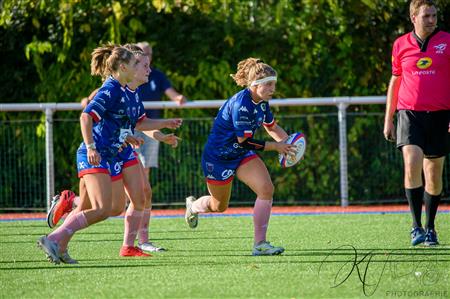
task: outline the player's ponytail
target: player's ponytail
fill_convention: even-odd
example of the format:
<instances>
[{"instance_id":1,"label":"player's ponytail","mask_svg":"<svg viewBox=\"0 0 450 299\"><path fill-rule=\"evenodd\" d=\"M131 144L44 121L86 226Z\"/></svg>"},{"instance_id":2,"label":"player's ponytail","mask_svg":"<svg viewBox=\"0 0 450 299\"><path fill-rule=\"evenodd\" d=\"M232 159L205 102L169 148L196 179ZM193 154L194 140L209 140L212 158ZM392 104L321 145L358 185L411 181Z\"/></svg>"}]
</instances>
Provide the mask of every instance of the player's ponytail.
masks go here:
<instances>
[{"instance_id":1,"label":"player's ponytail","mask_svg":"<svg viewBox=\"0 0 450 299\"><path fill-rule=\"evenodd\" d=\"M123 47L111 44L107 44L97 48L92 52L91 65L91 75L98 75L104 78L118 70L121 63L129 63L134 56L134 54L129 50Z\"/></svg>"},{"instance_id":2,"label":"player's ponytail","mask_svg":"<svg viewBox=\"0 0 450 299\"><path fill-rule=\"evenodd\" d=\"M256 80L271 76L276 76L277 74L275 70L270 66L262 61L261 59L251 57L246 59L239 62L237 68L237 73L229 75L233 78L237 85L242 86L250 86L252 82Z\"/></svg>"}]
</instances>

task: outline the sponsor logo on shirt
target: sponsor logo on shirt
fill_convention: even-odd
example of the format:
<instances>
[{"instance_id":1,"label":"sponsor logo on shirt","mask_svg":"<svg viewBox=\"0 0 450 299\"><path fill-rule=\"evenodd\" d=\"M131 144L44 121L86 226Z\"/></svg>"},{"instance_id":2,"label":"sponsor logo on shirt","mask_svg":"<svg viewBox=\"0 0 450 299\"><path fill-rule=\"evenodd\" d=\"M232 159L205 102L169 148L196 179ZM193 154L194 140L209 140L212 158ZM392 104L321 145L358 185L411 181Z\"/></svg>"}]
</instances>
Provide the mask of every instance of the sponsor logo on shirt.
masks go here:
<instances>
[{"instance_id":1,"label":"sponsor logo on shirt","mask_svg":"<svg viewBox=\"0 0 450 299\"><path fill-rule=\"evenodd\" d=\"M243 112L247 112L248 114L248 109L244 106L242 106L237 110Z\"/></svg>"},{"instance_id":2,"label":"sponsor logo on shirt","mask_svg":"<svg viewBox=\"0 0 450 299\"><path fill-rule=\"evenodd\" d=\"M264 111L265 113L266 109L266 103L262 103L261 106L262 111Z\"/></svg>"},{"instance_id":3,"label":"sponsor logo on shirt","mask_svg":"<svg viewBox=\"0 0 450 299\"><path fill-rule=\"evenodd\" d=\"M230 177L234 174L234 171L230 169L227 169L223 171L221 175L222 175L222 179L226 179Z\"/></svg>"},{"instance_id":4,"label":"sponsor logo on shirt","mask_svg":"<svg viewBox=\"0 0 450 299\"><path fill-rule=\"evenodd\" d=\"M114 165L114 169L116 173L120 172L121 168L121 164L118 162L117 161Z\"/></svg>"},{"instance_id":5,"label":"sponsor logo on shirt","mask_svg":"<svg viewBox=\"0 0 450 299\"><path fill-rule=\"evenodd\" d=\"M443 54L447 46L447 44L446 43L442 43L433 47L436 49L436 54Z\"/></svg>"},{"instance_id":6,"label":"sponsor logo on shirt","mask_svg":"<svg viewBox=\"0 0 450 299\"><path fill-rule=\"evenodd\" d=\"M214 168L214 164L207 162L206 161L206 165L208 172L213 172ZM214 178L211 174L212 178L213 180ZM209 176L208 177L209 179Z\"/></svg>"},{"instance_id":7,"label":"sponsor logo on shirt","mask_svg":"<svg viewBox=\"0 0 450 299\"><path fill-rule=\"evenodd\" d=\"M420 69L425 69L429 68L432 64L432 59L429 57L425 57L421 58L417 61L416 66Z\"/></svg>"},{"instance_id":8,"label":"sponsor logo on shirt","mask_svg":"<svg viewBox=\"0 0 450 299\"><path fill-rule=\"evenodd\" d=\"M111 98L111 94L109 90L105 90L101 92L106 95L110 98Z\"/></svg>"},{"instance_id":9,"label":"sponsor logo on shirt","mask_svg":"<svg viewBox=\"0 0 450 299\"><path fill-rule=\"evenodd\" d=\"M249 126L250 126L252 122L250 121L236 121L235 124L239 126L244 126L242 125Z\"/></svg>"}]
</instances>

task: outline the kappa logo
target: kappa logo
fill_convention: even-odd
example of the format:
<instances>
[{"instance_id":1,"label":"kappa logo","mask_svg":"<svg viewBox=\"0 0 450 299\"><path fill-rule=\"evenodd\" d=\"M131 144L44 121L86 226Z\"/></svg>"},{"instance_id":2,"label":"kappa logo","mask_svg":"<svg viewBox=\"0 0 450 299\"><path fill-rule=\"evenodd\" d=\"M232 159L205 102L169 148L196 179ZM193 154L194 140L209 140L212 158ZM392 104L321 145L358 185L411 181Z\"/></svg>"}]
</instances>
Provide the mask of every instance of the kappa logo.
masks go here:
<instances>
[{"instance_id":1,"label":"kappa logo","mask_svg":"<svg viewBox=\"0 0 450 299\"><path fill-rule=\"evenodd\" d=\"M152 80L150 83L150 84L152 91L155 91L156 89L156 85L154 81Z\"/></svg>"},{"instance_id":2,"label":"kappa logo","mask_svg":"<svg viewBox=\"0 0 450 299\"><path fill-rule=\"evenodd\" d=\"M442 43L433 47L436 49L436 54L443 54L447 46L447 44L446 43Z\"/></svg>"},{"instance_id":3,"label":"kappa logo","mask_svg":"<svg viewBox=\"0 0 450 299\"><path fill-rule=\"evenodd\" d=\"M105 90L101 92L106 95L110 98L111 98L111 94L109 90Z\"/></svg>"},{"instance_id":4,"label":"kappa logo","mask_svg":"<svg viewBox=\"0 0 450 299\"><path fill-rule=\"evenodd\" d=\"M425 69L429 68L432 64L432 59L429 57L425 57L421 58L417 61L416 66L420 69Z\"/></svg>"},{"instance_id":5,"label":"kappa logo","mask_svg":"<svg viewBox=\"0 0 450 299\"><path fill-rule=\"evenodd\" d=\"M120 101L120 103L125 103L125 100L123 96Z\"/></svg>"},{"instance_id":6,"label":"kappa logo","mask_svg":"<svg viewBox=\"0 0 450 299\"><path fill-rule=\"evenodd\" d=\"M242 112L247 112L248 113L249 112L247 108L245 106L241 106L238 110Z\"/></svg>"}]
</instances>

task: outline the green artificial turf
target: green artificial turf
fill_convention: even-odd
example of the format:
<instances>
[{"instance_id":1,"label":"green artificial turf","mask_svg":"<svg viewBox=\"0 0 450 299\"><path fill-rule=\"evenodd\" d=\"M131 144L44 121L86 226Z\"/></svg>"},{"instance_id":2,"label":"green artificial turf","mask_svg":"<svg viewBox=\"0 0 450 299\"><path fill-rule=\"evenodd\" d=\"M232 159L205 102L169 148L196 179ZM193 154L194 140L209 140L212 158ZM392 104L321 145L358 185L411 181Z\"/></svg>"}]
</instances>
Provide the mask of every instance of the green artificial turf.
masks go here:
<instances>
[{"instance_id":1,"label":"green artificial turf","mask_svg":"<svg viewBox=\"0 0 450 299\"><path fill-rule=\"evenodd\" d=\"M0 222L0 298L7 298L256 298L436 298L450 298L450 214L439 214L437 224L441 245L435 248L411 247L409 243L410 214L349 214L343 215L293 216L273 216L269 228L269 242L287 248L282 256L251 257L252 241L252 217L201 217L197 230L190 230L186 225L183 218L163 218L151 219L151 240L169 249L163 253L156 253L150 258L121 258L118 254L122 241L123 219L110 219L77 233L70 244L70 255L80 261L78 265L53 265L47 261L43 252L35 246L38 237L49 232L44 221L28 221Z\"/></svg>"}]
</instances>

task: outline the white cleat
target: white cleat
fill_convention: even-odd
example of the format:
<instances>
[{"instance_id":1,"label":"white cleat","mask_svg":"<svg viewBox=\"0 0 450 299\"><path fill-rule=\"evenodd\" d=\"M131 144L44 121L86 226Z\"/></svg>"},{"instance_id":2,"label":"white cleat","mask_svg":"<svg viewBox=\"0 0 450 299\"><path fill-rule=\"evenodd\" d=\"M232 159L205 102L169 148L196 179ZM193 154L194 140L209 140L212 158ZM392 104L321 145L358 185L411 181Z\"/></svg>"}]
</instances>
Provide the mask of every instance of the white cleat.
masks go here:
<instances>
[{"instance_id":1,"label":"white cleat","mask_svg":"<svg viewBox=\"0 0 450 299\"><path fill-rule=\"evenodd\" d=\"M162 252L166 251L166 249L162 247L160 247L155 244L151 242L145 242L147 243L139 244L138 243L138 247L143 251L154 252Z\"/></svg>"},{"instance_id":2,"label":"white cleat","mask_svg":"<svg viewBox=\"0 0 450 299\"><path fill-rule=\"evenodd\" d=\"M47 238L47 236L43 236L39 238L37 242L38 246L39 247L44 251L47 256L48 259L51 263L58 264L60 263L59 250L59 245L55 242L52 241Z\"/></svg>"},{"instance_id":3,"label":"white cleat","mask_svg":"<svg viewBox=\"0 0 450 299\"><path fill-rule=\"evenodd\" d=\"M198 213L193 213L191 209L192 207L192 205L196 199L192 196L190 196L186 198L186 205L185 220L189 227L193 229L197 227L198 223Z\"/></svg>"},{"instance_id":4,"label":"white cleat","mask_svg":"<svg viewBox=\"0 0 450 299\"><path fill-rule=\"evenodd\" d=\"M57 225L53 222L54 212L56 206L60 199L60 195L58 194L52 198L52 199L50 208L47 214L47 219L46 217L47 225L51 228L53 228Z\"/></svg>"},{"instance_id":5,"label":"white cleat","mask_svg":"<svg viewBox=\"0 0 450 299\"><path fill-rule=\"evenodd\" d=\"M264 241L263 241L258 244L254 246L252 253L253 256L275 255L279 255L284 252L285 249L282 247L277 247L270 244L270 242Z\"/></svg>"}]
</instances>

